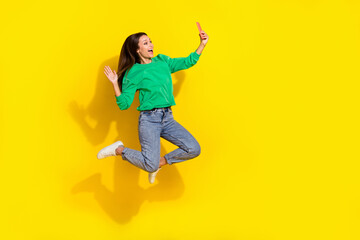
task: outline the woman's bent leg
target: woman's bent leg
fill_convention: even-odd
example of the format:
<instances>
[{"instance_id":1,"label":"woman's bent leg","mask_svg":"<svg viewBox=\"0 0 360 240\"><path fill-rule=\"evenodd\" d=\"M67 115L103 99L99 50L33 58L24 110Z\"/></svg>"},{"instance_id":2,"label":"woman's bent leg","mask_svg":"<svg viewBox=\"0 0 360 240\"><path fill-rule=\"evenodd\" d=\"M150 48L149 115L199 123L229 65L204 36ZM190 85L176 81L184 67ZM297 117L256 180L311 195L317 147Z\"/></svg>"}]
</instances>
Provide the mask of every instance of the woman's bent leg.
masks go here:
<instances>
[{"instance_id":1,"label":"woman's bent leg","mask_svg":"<svg viewBox=\"0 0 360 240\"><path fill-rule=\"evenodd\" d=\"M164 156L168 164L180 162L191 159L196 157L200 155L201 150L200 146L196 139L182 126L178 122L173 119L172 114L165 126L164 126L160 136L174 144L180 147L169 153Z\"/></svg>"},{"instance_id":2,"label":"woman's bent leg","mask_svg":"<svg viewBox=\"0 0 360 240\"><path fill-rule=\"evenodd\" d=\"M122 158L128 161L132 164L148 172L153 172L157 171L159 167L160 157L160 139L161 125L155 121L147 121L147 117L139 120L139 138L141 146L141 152L139 151L128 148L125 147L122 153Z\"/></svg>"}]
</instances>

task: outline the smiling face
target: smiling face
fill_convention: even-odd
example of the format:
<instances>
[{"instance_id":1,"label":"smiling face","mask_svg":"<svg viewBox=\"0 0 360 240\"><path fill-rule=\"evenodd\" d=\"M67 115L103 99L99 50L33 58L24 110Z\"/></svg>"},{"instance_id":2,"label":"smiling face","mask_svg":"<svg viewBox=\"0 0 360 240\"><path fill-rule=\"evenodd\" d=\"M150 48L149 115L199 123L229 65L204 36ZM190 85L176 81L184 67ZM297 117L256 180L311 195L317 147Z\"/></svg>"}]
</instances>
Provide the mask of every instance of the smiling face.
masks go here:
<instances>
[{"instance_id":1,"label":"smiling face","mask_svg":"<svg viewBox=\"0 0 360 240\"><path fill-rule=\"evenodd\" d=\"M154 56L153 51L153 46L152 42L148 36L146 35L144 35L140 37L139 42L138 44L139 48L137 51L137 52L142 60L143 62L144 60L145 59L150 59Z\"/></svg>"}]
</instances>

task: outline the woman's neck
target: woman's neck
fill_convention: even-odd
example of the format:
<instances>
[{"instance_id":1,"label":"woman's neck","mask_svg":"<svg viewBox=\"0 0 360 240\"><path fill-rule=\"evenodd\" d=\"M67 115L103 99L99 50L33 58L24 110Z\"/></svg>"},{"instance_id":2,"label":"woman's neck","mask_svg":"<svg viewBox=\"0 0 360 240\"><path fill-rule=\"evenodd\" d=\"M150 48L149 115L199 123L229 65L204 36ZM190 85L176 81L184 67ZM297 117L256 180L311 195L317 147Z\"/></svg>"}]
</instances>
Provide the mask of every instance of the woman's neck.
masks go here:
<instances>
[{"instance_id":1,"label":"woman's neck","mask_svg":"<svg viewBox=\"0 0 360 240\"><path fill-rule=\"evenodd\" d=\"M152 62L152 59L150 58L141 58L140 60L140 64L148 64Z\"/></svg>"}]
</instances>

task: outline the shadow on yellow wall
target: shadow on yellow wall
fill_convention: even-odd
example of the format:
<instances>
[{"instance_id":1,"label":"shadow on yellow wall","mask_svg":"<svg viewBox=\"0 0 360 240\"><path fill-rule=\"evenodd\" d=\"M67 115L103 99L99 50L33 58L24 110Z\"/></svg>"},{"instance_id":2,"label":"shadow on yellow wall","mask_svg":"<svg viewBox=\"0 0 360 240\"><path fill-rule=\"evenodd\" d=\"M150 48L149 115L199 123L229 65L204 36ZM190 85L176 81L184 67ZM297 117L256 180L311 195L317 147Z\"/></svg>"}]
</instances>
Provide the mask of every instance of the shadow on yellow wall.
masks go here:
<instances>
[{"instance_id":1,"label":"shadow on yellow wall","mask_svg":"<svg viewBox=\"0 0 360 240\"><path fill-rule=\"evenodd\" d=\"M94 193L94 198L105 212L116 222L122 224L128 223L139 211L141 204L145 201L168 201L180 198L184 191L184 184L176 166L165 166L163 171L157 177L158 183L147 189L142 188L138 183L141 169L137 168L122 160L121 157L117 157L114 166L114 192L110 191L101 181L101 174L97 173L75 184L71 190L72 194L77 194L83 192L89 192ZM116 66L118 58L113 58L102 63L99 69L99 73L97 79L95 94L91 102L86 108L81 108L75 100L69 104L69 112L73 118L79 125L89 142L94 146L99 145L103 147L109 145L114 142L120 140L124 142L125 146L137 150L141 150L138 137L138 121L139 113L135 108L139 106L138 93L137 91L134 101L129 109L122 111L116 106L114 91L111 84L104 74L104 68L106 65L111 66ZM185 73L180 71L175 74L174 93L175 98L179 94L181 86L185 78ZM116 124L117 137L110 143L104 142L107 135L109 134L110 126L114 120ZM85 120L89 117L96 121L96 125L92 126ZM161 144L161 154L165 155L165 148Z\"/></svg>"}]
</instances>

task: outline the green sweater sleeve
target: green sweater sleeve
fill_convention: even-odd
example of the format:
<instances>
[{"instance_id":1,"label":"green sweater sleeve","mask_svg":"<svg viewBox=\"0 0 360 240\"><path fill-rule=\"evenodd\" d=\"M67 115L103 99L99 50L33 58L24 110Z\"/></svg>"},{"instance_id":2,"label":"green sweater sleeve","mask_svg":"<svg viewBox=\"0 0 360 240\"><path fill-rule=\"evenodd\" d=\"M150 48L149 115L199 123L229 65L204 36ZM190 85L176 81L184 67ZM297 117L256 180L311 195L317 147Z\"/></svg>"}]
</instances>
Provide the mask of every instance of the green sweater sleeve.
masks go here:
<instances>
[{"instance_id":1,"label":"green sweater sleeve","mask_svg":"<svg viewBox=\"0 0 360 240\"><path fill-rule=\"evenodd\" d=\"M119 97L115 95L117 105L118 105L121 110L125 110L129 108L131 105L134 99L137 88L137 84L126 77L124 76L123 80L122 91Z\"/></svg>"},{"instance_id":2,"label":"green sweater sleeve","mask_svg":"<svg viewBox=\"0 0 360 240\"><path fill-rule=\"evenodd\" d=\"M187 57L173 58L167 57L169 56L164 55L166 61L169 66L171 73L174 73L181 70L187 69L195 65L199 59L199 58L201 54L197 54L196 50Z\"/></svg>"}]
</instances>

